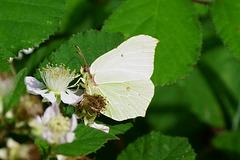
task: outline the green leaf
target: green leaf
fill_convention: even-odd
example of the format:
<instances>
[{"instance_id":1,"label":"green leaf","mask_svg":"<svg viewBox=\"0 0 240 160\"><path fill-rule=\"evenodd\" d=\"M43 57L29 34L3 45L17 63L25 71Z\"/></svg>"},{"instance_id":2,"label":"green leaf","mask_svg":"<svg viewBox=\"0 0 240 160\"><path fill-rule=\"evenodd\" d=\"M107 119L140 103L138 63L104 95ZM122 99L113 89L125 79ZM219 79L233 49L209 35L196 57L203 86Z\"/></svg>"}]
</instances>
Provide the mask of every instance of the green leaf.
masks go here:
<instances>
[{"instance_id":1,"label":"green leaf","mask_svg":"<svg viewBox=\"0 0 240 160\"><path fill-rule=\"evenodd\" d=\"M238 154L239 157L240 155L240 131L236 132L232 132L233 131L229 132L224 132L215 137L214 138L212 141L214 146L218 149L225 152L230 152L228 153L234 154L234 153Z\"/></svg>"},{"instance_id":2,"label":"green leaf","mask_svg":"<svg viewBox=\"0 0 240 160\"><path fill-rule=\"evenodd\" d=\"M5 113L10 109L16 104L18 103L21 95L25 90L24 78L26 75L27 70L26 68L22 70L21 70L16 76L14 80L15 80L15 84L13 89L8 95L4 97L4 102L3 100L4 105L4 109L3 112Z\"/></svg>"},{"instance_id":3,"label":"green leaf","mask_svg":"<svg viewBox=\"0 0 240 160\"><path fill-rule=\"evenodd\" d=\"M119 134L123 134L128 130L133 127L133 124L128 122L127 123L123 123L115 125L107 125L105 126L109 126L110 130L109 129L109 133L115 135Z\"/></svg>"},{"instance_id":4,"label":"green leaf","mask_svg":"<svg viewBox=\"0 0 240 160\"><path fill-rule=\"evenodd\" d=\"M67 66L72 69L77 69L75 70L79 71L82 64L83 67L85 65L83 60L80 55L75 52L79 50L73 46L77 45L79 46L89 66L90 66L93 61L100 56L116 47L123 41L123 37L122 34L118 33L112 34L113 33L108 33L96 31L95 30L91 30L87 32L86 33L74 35L55 52L50 55L41 65L41 67L46 67L44 66L48 63L57 64L63 63Z\"/></svg>"},{"instance_id":5,"label":"green leaf","mask_svg":"<svg viewBox=\"0 0 240 160\"><path fill-rule=\"evenodd\" d=\"M207 16L208 14L209 9L208 5L198 3L194 3L194 6L198 15L201 17Z\"/></svg>"},{"instance_id":6,"label":"green leaf","mask_svg":"<svg viewBox=\"0 0 240 160\"><path fill-rule=\"evenodd\" d=\"M13 0L0 0L0 8L1 12L0 19L1 24L0 27L0 48L7 50L15 55L17 54L19 50L24 49L31 48L29 47L37 46L51 35L58 29L60 22L62 16L65 11L65 0L51 1L53 0L40 0L42 1L30 0L19 1Z\"/></svg>"},{"instance_id":7,"label":"green leaf","mask_svg":"<svg viewBox=\"0 0 240 160\"><path fill-rule=\"evenodd\" d=\"M47 158L49 150L50 150L50 147L47 141L38 139L37 138L34 142L38 148L39 151L43 157Z\"/></svg>"},{"instance_id":8,"label":"green leaf","mask_svg":"<svg viewBox=\"0 0 240 160\"><path fill-rule=\"evenodd\" d=\"M200 53L201 41L200 23L198 21L195 9L191 1L187 0L146 0L142 1L136 0L127 0L110 16L103 27L103 31L114 32L121 32L125 35L126 39L135 35L144 34L150 35L160 40L156 49L154 68L152 79L155 85L164 85L173 82L178 79L183 77L192 70L192 65L196 64L198 58Z\"/></svg>"},{"instance_id":9,"label":"green leaf","mask_svg":"<svg viewBox=\"0 0 240 160\"><path fill-rule=\"evenodd\" d=\"M236 97L234 98L239 98L240 92L240 84L239 86L240 76L239 74L240 70L240 66L233 58L229 56L229 51L225 48L221 46L219 46L205 53L201 59L204 61L215 70L225 83L226 86L233 92Z\"/></svg>"},{"instance_id":10,"label":"green leaf","mask_svg":"<svg viewBox=\"0 0 240 160\"><path fill-rule=\"evenodd\" d=\"M186 160L194 160L196 156L196 155L191 147L191 146L186 138L177 137L173 137L164 135L157 132L151 132L150 134L142 137L138 139L132 143L128 145L126 149L122 151L122 153L118 156L117 160L179 160L177 159Z\"/></svg>"},{"instance_id":11,"label":"green leaf","mask_svg":"<svg viewBox=\"0 0 240 160\"><path fill-rule=\"evenodd\" d=\"M203 129L204 124L200 120L198 116L191 111L186 107L191 107L187 103L181 102L176 99L169 100L165 101L164 99L160 98L159 98L161 102L157 104L152 104L148 109L146 119L148 125L153 129L169 135L183 135L187 137L193 136L201 134L201 129ZM161 92L161 95L164 95L170 98L170 96L181 96L176 93L179 88L180 87L175 87L157 88L158 91ZM186 99L183 95L181 99ZM166 90L171 90L170 92ZM158 96L155 98L159 97L161 96ZM191 119L191 121L188 120Z\"/></svg>"},{"instance_id":12,"label":"green leaf","mask_svg":"<svg viewBox=\"0 0 240 160\"><path fill-rule=\"evenodd\" d=\"M223 112L216 96L211 87L206 80L204 76L200 71L200 70L196 68L191 74L191 76L186 78L184 81L179 81L178 85L182 87L182 94L184 94L185 99L189 106L188 106L191 111L197 115L199 119L208 124L212 126L219 127L223 127L224 125Z\"/></svg>"},{"instance_id":13,"label":"green leaf","mask_svg":"<svg viewBox=\"0 0 240 160\"><path fill-rule=\"evenodd\" d=\"M209 69L208 67L203 73L207 74L207 71L211 70L215 72L214 76L213 73L208 73L208 77L207 75L206 78L209 77L209 83L212 79L212 84L209 85L215 90L215 95L220 100L219 104L222 106L223 110L222 112L226 115L227 113L229 117L230 124L231 126L233 116L237 113L236 112L239 101L240 88L239 83L240 77L238 73L240 72L240 67L238 63L231 57L228 55L229 51L221 45L210 50L204 54L203 53L202 60L208 65Z\"/></svg>"},{"instance_id":14,"label":"green leaf","mask_svg":"<svg viewBox=\"0 0 240 160\"><path fill-rule=\"evenodd\" d=\"M230 0L216 0L211 6L211 14L218 34L223 41L229 48L233 55L238 60L240 60L240 44L239 46L240 38L240 21L239 17L240 13L240 1L238 0L234 0L228 1Z\"/></svg>"},{"instance_id":15,"label":"green leaf","mask_svg":"<svg viewBox=\"0 0 240 160\"><path fill-rule=\"evenodd\" d=\"M228 55L229 51L222 46L220 46L210 49L202 54L201 60L197 67L190 74L186 79L178 81L176 85L161 87L156 87L155 96L152 101L149 112L153 108L153 113L155 116L150 113L148 118L151 125L156 126L163 126L167 128L171 127L170 123L175 121L181 114L180 113L172 118L166 113L168 115L163 115L165 110L164 107L169 109L171 106L175 106L184 108L188 107L196 116L200 120L205 123L211 126L223 128L226 127L227 122L226 116L228 116L228 125L232 123L232 119L236 111L237 104L239 99L240 89L239 83L240 79L239 73L240 71L240 66L233 58ZM161 116L157 115L156 111L153 107L159 108ZM204 70L200 67L204 62L205 66L206 66ZM167 122L163 121L164 116L169 119Z\"/></svg>"},{"instance_id":16,"label":"green leaf","mask_svg":"<svg viewBox=\"0 0 240 160\"><path fill-rule=\"evenodd\" d=\"M0 54L1 52L0 57L0 72L4 72L11 73L11 69L10 64L11 66L10 62L8 62L9 57L13 57L14 55L10 52L7 50L1 49L0 47Z\"/></svg>"},{"instance_id":17,"label":"green leaf","mask_svg":"<svg viewBox=\"0 0 240 160\"><path fill-rule=\"evenodd\" d=\"M94 152L104 145L107 141L107 140L116 139L117 139L117 137L111 134L106 133L102 131L88 127L83 124L79 124L75 132L76 133L74 142L60 145L52 149L57 153L55 154L59 154L71 156L86 155L90 153Z\"/></svg>"},{"instance_id":18,"label":"green leaf","mask_svg":"<svg viewBox=\"0 0 240 160\"><path fill-rule=\"evenodd\" d=\"M112 10L118 7L122 0L95 0L91 1L87 0L68 0L67 3L67 11L64 16L61 25L61 32L65 34L69 34L70 35L74 33L83 32L90 29L96 29L100 28L102 24L105 20L112 12Z\"/></svg>"},{"instance_id":19,"label":"green leaf","mask_svg":"<svg viewBox=\"0 0 240 160\"><path fill-rule=\"evenodd\" d=\"M101 122L101 121L96 120L94 121L98 124L102 124L109 127L109 133L113 135L123 134L128 130L133 127L133 124L130 122L117 122L117 124L112 125Z\"/></svg>"},{"instance_id":20,"label":"green leaf","mask_svg":"<svg viewBox=\"0 0 240 160\"><path fill-rule=\"evenodd\" d=\"M149 108L151 112L151 107L157 108L164 110L159 114L163 117L159 117L156 113L153 108L153 114L157 115L155 116L148 117L152 125L156 126L157 125L161 125L166 127L164 128L170 128L172 123L178 124L180 118L185 119L180 117L181 113L180 109L187 109L194 113L197 118L203 122L211 126L218 127L223 127L224 125L223 113L220 105L211 87L208 82L198 68L195 68L192 73L183 80L179 80L176 85L160 87L156 87L155 95ZM171 106L174 114L174 111L179 115L171 117L168 112L171 111L170 108ZM156 123L164 117L169 118L167 122L162 122ZM177 105L177 113L175 108ZM164 112L166 112L164 116ZM184 112L183 115L184 117Z\"/></svg>"},{"instance_id":21,"label":"green leaf","mask_svg":"<svg viewBox=\"0 0 240 160\"><path fill-rule=\"evenodd\" d=\"M26 67L27 69L27 74L34 73L36 69L42 61L54 51L62 44L65 39L58 39L56 40L51 40L51 41L46 44L48 45L43 45L39 48L35 50L31 54L23 56L23 59L19 60L14 60L14 68L17 72L21 69Z\"/></svg>"},{"instance_id":22,"label":"green leaf","mask_svg":"<svg viewBox=\"0 0 240 160\"><path fill-rule=\"evenodd\" d=\"M10 63L6 60L8 59L2 58L2 57L0 54L0 72L4 72L11 73Z\"/></svg>"},{"instance_id":23,"label":"green leaf","mask_svg":"<svg viewBox=\"0 0 240 160\"><path fill-rule=\"evenodd\" d=\"M75 113L75 107L70 105L65 105L61 107L61 112L62 112L64 116L71 117L73 116L71 115Z\"/></svg>"}]
</instances>

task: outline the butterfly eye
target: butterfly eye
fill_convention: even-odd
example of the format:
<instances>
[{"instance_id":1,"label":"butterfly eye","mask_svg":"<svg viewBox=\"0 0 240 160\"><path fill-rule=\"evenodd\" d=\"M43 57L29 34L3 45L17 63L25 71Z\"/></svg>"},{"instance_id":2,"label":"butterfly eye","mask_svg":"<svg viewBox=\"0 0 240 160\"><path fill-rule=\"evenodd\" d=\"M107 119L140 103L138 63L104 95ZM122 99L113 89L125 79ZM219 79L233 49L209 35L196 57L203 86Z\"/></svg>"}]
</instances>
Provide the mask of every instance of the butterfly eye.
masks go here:
<instances>
[{"instance_id":1,"label":"butterfly eye","mask_svg":"<svg viewBox=\"0 0 240 160\"><path fill-rule=\"evenodd\" d=\"M84 72L88 72L89 74L89 68L86 66L84 66Z\"/></svg>"}]
</instances>

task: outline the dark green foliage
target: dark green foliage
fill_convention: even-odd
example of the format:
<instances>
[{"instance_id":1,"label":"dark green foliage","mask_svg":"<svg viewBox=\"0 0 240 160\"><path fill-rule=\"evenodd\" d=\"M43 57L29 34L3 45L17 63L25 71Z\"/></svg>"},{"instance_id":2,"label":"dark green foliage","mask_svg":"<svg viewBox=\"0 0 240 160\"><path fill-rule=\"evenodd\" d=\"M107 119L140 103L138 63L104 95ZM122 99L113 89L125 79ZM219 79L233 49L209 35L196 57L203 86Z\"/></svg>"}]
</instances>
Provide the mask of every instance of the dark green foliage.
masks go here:
<instances>
[{"instance_id":1,"label":"dark green foliage","mask_svg":"<svg viewBox=\"0 0 240 160\"><path fill-rule=\"evenodd\" d=\"M240 0L116 0L60 0L56 1L46 0L0 0L0 72L12 73L15 82L13 88L3 100L3 113L0 117L0 147L6 146L7 138L11 137L20 142L23 136L25 142L35 142L43 158L54 158L58 154L73 156L86 156L98 159L139 160L143 159L188 160L199 159L203 160L216 159L239 159L240 155L240 104L240 66L238 62L240 58ZM41 80L38 70L50 63L55 65L63 63L73 71L80 73L80 68L85 65L83 58L78 54L75 45L79 46L89 66L100 56L115 48L128 38L140 34L144 34L152 36L160 40L156 49L154 63L154 72L151 78L156 87L153 99L147 111L146 117L122 122L116 122L104 116L98 116L96 122L110 127L110 132L106 133L84 125L81 118L75 133L76 139L71 143L52 145L31 135L27 123L20 124L14 119L4 119L4 114L18 104L21 95L26 93L24 78L27 74ZM61 110L65 116L71 117L78 108L61 104ZM19 60L15 59L11 63L8 58L18 56L18 51L34 47L34 52L28 55L24 54ZM13 128L19 124L23 130ZM51 103L44 103L45 110Z\"/></svg>"}]
</instances>

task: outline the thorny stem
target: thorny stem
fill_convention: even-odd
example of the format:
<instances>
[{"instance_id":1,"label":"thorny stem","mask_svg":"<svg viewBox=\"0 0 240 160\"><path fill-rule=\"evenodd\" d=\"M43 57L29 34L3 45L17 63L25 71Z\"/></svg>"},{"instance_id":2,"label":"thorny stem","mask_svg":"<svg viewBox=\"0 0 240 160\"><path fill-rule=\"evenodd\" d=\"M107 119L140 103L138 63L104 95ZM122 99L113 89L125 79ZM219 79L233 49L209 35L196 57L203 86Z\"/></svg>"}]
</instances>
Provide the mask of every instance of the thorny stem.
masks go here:
<instances>
[{"instance_id":1,"label":"thorny stem","mask_svg":"<svg viewBox=\"0 0 240 160\"><path fill-rule=\"evenodd\" d=\"M43 151L45 155L46 160L49 160L51 156L52 152L52 147L55 145L49 145L49 146L48 150L43 150Z\"/></svg>"},{"instance_id":2,"label":"thorny stem","mask_svg":"<svg viewBox=\"0 0 240 160\"><path fill-rule=\"evenodd\" d=\"M16 74L16 71L13 64L11 60L7 60L10 64L10 68L13 76L17 75Z\"/></svg>"},{"instance_id":3,"label":"thorny stem","mask_svg":"<svg viewBox=\"0 0 240 160\"><path fill-rule=\"evenodd\" d=\"M192 2L201 3L201 4L210 5L212 3L210 2L199 0L192 0Z\"/></svg>"}]
</instances>

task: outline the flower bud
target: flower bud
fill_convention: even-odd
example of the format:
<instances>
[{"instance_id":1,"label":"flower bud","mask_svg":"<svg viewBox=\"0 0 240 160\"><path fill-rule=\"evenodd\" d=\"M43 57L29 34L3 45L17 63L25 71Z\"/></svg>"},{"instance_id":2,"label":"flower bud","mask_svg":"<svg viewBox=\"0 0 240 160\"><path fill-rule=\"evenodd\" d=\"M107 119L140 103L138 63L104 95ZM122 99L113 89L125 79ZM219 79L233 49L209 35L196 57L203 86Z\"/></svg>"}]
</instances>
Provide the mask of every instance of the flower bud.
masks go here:
<instances>
[{"instance_id":1,"label":"flower bud","mask_svg":"<svg viewBox=\"0 0 240 160\"><path fill-rule=\"evenodd\" d=\"M0 153L0 158L3 159L13 160L20 159L26 160L30 159L32 160L36 160L40 159L40 154L36 145L34 144L20 144L12 139L10 137L7 141L7 148L1 148Z\"/></svg>"},{"instance_id":2,"label":"flower bud","mask_svg":"<svg viewBox=\"0 0 240 160\"><path fill-rule=\"evenodd\" d=\"M9 93L12 89L14 84L12 76L2 73L0 75L0 114L2 114L3 110L3 97Z\"/></svg>"},{"instance_id":3,"label":"flower bud","mask_svg":"<svg viewBox=\"0 0 240 160\"><path fill-rule=\"evenodd\" d=\"M38 96L34 95L25 95L20 98L20 102L16 108L17 118L20 120L27 120L31 118L33 118L37 116L42 114L43 112L43 108L42 103Z\"/></svg>"},{"instance_id":4,"label":"flower bud","mask_svg":"<svg viewBox=\"0 0 240 160\"><path fill-rule=\"evenodd\" d=\"M4 96L12 90L14 84L12 76L9 75L4 73L1 73L0 76L0 96L4 97L2 96Z\"/></svg>"},{"instance_id":5,"label":"flower bud","mask_svg":"<svg viewBox=\"0 0 240 160\"><path fill-rule=\"evenodd\" d=\"M89 95L85 94L83 97L83 100L81 102L78 107L79 107L80 117L84 119L85 126L86 125L92 123L93 123L94 119L99 115L101 110L105 109L106 103L104 98L100 95Z\"/></svg>"}]
</instances>

